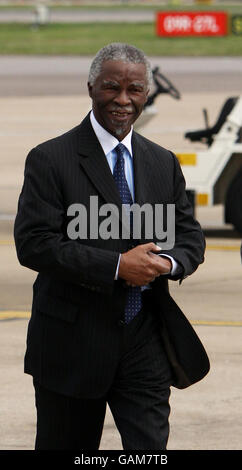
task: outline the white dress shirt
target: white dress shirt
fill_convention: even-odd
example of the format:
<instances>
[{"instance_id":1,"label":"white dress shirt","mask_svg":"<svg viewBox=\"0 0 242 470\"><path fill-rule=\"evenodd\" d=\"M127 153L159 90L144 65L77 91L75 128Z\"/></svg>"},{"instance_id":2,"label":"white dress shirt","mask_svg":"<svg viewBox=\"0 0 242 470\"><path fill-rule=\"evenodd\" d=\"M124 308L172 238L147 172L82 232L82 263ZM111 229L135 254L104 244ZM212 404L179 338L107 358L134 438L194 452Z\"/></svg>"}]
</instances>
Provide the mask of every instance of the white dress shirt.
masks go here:
<instances>
[{"instance_id":1,"label":"white dress shirt","mask_svg":"<svg viewBox=\"0 0 242 470\"><path fill-rule=\"evenodd\" d=\"M91 124L103 150L106 157L112 173L117 159L117 155L114 151L115 147L120 143L118 139L107 131L99 124L94 115L93 111L90 112L90 118ZM131 194L133 200L134 202L134 188L133 165L133 155L131 141L133 129L132 127L130 131L121 142L125 146L128 151L124 154L125 168L125 174L126 178ZM170 255L161 255L170 259L172 264L172 268L170 274L175 276L177 269L178 265L176 261ZM116 280L118 277L118 272L120 261L120 255L117 267L115 278Z\"/></svg>"}]
</instances>

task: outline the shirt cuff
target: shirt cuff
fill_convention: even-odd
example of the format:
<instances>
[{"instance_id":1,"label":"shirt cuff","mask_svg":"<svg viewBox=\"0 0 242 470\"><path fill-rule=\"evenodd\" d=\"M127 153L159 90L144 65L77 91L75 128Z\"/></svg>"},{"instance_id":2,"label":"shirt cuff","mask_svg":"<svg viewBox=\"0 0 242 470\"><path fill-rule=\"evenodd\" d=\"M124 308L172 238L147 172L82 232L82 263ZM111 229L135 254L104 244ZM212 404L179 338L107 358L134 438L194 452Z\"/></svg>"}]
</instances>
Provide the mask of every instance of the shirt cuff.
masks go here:
<instances>
[{"instance_id":1,"label":"shirt cuff","mask_svg":"<svg viewBox=\"0 0 242 470\"><path fill-rule=\"evenodd\" d=\"M114 280L118 280L119 265L120 265L121 254L120 253L118 261L115 275Z\"/></svg>"},{"instance_id":2,"label":"shirt cuff","mask_svg":"<svg viewBox=\"0 0 242 470\"><path fill-rule=\"evenodd\" d=\"M172 257L166 254L161 254L158 256L161 256L169 258L171 260L172 266L171 270L169 274L173 276L176 275L177 271L179 271L179 265L177 261ZM119 265L120 265L121 254L119 254L119 257L116 269L114 280L118 280Z\"/></svg>"},{"instance_id":3,"label":"shirt cuff","mask_svg":"<svg viewBox=\"0 0 242 470\"><path fill-rule=\"evenodd\" d=\"M177 271L179 271L179 265L177 261L172 257L166 254L162 255L164 254L159 254L159 256L165 257L170 259L172 264L172 266L171 270L169 274L173 276L177 274Z\"/></svg>"}]
</instances>

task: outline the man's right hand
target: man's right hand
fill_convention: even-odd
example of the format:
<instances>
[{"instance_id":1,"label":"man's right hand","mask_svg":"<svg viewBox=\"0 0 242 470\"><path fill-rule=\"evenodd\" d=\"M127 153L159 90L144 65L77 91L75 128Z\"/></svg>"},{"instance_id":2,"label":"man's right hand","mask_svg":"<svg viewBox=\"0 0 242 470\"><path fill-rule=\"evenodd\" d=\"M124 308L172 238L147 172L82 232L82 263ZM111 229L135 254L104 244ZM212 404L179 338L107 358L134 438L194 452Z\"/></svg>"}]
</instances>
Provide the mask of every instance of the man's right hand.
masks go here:
<instances>
[{"instance_id":1,"label":"man's right hand","mask_svg":"<svg viewBox=\"0 0 242 470\"><path fill-rule=\"evenodd\" d=\"M154 280L154 279L162 274L169 274L171 270L171 261L167 258L163 258L153 253L154 251L160 252L160 248L153 243L148 243L146 244L140 245L122 254L121 256L118 276L126 281L128 285L135 286L142 286L148 284Z\"/></svg>"}]
</instances>

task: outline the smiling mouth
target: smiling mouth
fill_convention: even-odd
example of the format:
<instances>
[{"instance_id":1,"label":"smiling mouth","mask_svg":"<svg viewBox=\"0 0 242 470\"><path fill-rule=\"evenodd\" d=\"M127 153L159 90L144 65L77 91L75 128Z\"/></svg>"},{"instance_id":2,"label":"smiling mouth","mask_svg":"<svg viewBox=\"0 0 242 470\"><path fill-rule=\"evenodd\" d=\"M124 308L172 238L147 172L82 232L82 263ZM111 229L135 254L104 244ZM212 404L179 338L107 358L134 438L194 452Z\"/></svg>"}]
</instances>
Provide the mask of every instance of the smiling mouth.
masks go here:
<instances>
[{"instance_id":1,"label":"smiling mouth","mask_svg":"<svg viewBox=\"0 0 242 470\"><path fill-rule=\"evenodd\" d=\"M125 112L111 111L111 115L116 118L120 119L124 119L130 116L132 114L129 112Z\"/></svg>"}]
</instances>

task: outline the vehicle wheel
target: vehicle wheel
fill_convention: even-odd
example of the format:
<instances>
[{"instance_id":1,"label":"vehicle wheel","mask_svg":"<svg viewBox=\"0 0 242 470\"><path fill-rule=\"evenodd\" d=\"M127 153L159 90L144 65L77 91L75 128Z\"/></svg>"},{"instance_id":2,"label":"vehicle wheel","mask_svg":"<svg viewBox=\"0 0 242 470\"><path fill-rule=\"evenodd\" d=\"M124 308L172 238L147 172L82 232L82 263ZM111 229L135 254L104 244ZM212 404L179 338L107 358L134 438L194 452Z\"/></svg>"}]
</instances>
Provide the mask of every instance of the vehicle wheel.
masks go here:
<instances>
[{"instance_id":1,"label":"vehicle wheel","mask_svg":"<svg viewBox=\"0 0 242 470\"><path fill-rule=\"evenodd\" d=\"M238 232L242 235L242 167L231 182L228 188L225 201L225 221L232 224Z\"/></svg>"}]
</instances>

